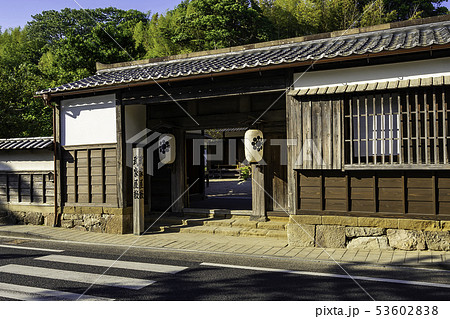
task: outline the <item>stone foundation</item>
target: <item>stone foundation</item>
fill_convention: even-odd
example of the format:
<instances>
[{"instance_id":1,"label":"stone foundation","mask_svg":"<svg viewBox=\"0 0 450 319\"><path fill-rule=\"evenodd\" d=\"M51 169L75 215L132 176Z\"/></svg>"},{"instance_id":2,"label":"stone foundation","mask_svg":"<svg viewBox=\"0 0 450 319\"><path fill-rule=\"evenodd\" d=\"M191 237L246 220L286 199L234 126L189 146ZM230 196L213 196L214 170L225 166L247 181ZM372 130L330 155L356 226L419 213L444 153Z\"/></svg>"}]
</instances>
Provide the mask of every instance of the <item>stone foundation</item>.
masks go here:
<instances>
[{"instance_id":1,"label":"stone foundation","mask_svg":"<svg viewBox=\"0 0 450 319\"><path fill-rule=\"evenodd\" d=\"M127 209L103 207L64 207L62 216L61 217L61 227L103 233L119 234L132 233L132 209L128 208Z\"/></svg>"},{"instance_id":2,"label":"stone foundation","mask_svg":"<svg viewBox=\"0 0 450 319\"><path fill-rule=\"evenodd\" d=\"M345 248L351 249L408 250L427 250L450 251L450 221L438 221L364 217L334 216L300 215L291 215L287 229L289 245L300 247Z\"/></svg>"},{"instance_id":3,"label":"stone foundation","mask_svg":"<svg viewBox=\"0 0 450 319\"><path fill-rule=\"evenodd\" d=\"M42 205L12 204L0 205L0 212L2 216L2 223L8 224L31 225L39 225L52 226L54 222L54 205Z\"/></svg>"}]
</instances>

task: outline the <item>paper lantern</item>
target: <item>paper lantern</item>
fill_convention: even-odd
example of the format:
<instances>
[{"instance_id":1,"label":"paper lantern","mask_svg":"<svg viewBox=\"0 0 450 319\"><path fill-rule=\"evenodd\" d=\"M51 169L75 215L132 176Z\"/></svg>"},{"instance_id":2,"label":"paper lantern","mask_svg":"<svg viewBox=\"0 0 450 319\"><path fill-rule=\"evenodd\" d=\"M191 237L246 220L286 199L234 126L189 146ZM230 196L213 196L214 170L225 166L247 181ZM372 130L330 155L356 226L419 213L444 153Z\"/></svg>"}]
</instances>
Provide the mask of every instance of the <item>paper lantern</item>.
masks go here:
<instances>
[{"instance_id":1,"label":"paper lantern","mask_svg":"<svg viewBox=\"0 0 450 319\"><path fill-rule=\"evenodd\" d=\"M175 161L176 153L176 146L175 139L174 135L170 134L164 134L160 136L159 141L159 145L158 150L159 148L159 154L160 162L164 164L171 164Z\"/></svg>"},{"instance_id":2,"label":"paper lantern","mask_svg":"<svg viewBox=\"0 0 450 319\"><path fill-rule=\"evenodd\" d=\"M246 160L250 163L255 163L260 162L263 158L263 147L264 141L262 132L260 130L252 129L247 131L246 131L244 139L245 153Z\"/></svg>"}]
</instances>

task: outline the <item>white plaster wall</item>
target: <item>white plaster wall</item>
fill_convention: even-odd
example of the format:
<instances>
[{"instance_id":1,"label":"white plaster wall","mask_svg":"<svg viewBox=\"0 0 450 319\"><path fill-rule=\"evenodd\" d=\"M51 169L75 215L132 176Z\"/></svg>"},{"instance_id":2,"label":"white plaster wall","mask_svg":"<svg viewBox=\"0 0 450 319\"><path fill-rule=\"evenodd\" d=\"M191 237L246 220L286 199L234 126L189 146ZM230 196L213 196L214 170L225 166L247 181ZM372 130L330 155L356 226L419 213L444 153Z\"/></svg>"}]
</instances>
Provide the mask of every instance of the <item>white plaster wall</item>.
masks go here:
<instances>
[{"instance_id":1,"label":"white plaster wall","mask_svg":"<svg viewBox=\"0 0 450 319\"><path fill-rule=\"evenodd\" d=\"M109 95L95 96L84 98L63 100L61 108L61 144L65 146L117 143L116 120L116 103L114 94Z\"/></svg>"},{"instance_id":2,"label":"white plaster wall","mask_svg":"<svg viewBox=\"0 0 450 319\"><path fill-rule=\"evenodd\" d=\"M146 105L126 105L125 108L125 135L127 141L146 128Z\"/></svg>"},{"instance_id":3,"label":"white plaster wall","mask_svg":"<svg viewBox=\"0 0 450 319\"><path fill-rule=\"evenodd\" d=\"M132 167L132 160L133 154L132 147L132 143L136 142L136 138L132 139L133 137L137 136L139 141L141 141L141 137L148 135L144 131L146 128L146 118L147 114L145 105L126 105L125 108L125 137L127 142L126 147L126 163L128 167Z\"/></svg>"},{"instance_id":4,"label":"white plaster wall","mask_svg":"<svg viewBox=\"0 0 450 319\"><path fill-rule=\"evenodd\" d=\"M312 88L324 86L352 84L360 82L377 82L381 80L397 80L417 78L422 78L441 75L450 75L450 58L441 58L437 59L418 61L395 63L382 65L350 68L336 70L316 71L310 71L304 74L300 73L294 74L294 88L298 89L303 88Z\"/></svg>"},{"instance_id":5,"label":"white plaster wall","mask_svg":"<svg viewBox=\"0 0 450 319\"><path fill-rule=\"evenodd\" d=\"M0 171L5 171L9 172L16 171L53 171L54 167L53 159L53 155L52 151L46 150L26 150L8 151L10 150L0 152Z\"/></svg>"}]
</instances>

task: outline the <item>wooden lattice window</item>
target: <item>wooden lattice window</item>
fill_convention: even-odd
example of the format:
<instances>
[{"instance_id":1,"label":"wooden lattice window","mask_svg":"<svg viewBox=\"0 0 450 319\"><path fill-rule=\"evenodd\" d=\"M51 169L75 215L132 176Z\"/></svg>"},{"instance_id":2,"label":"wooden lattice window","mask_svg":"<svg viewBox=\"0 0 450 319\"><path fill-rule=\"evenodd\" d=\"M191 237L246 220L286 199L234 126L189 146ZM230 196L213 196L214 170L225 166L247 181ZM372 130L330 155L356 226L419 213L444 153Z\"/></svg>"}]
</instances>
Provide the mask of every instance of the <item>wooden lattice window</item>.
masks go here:
<instances>
[{"instance_id":1,"label":"wooden lattice window","mask_svg":"<svg viewBox=\"0 0 450 319\"><path fill-rule=\"evenodd\" d=\"M433 88L418 88L413 91L404 90L397 92L379 94L350 96L345 99L344 133L345 151L345 164L347 168L363 167L384 165L393 168L423 168L437 166L441 168L450 168L448 156L449 150L448 140L449 134L449 119L448 98L446 92L447 87L435 87Z\"/></svg>"}]
</instances>

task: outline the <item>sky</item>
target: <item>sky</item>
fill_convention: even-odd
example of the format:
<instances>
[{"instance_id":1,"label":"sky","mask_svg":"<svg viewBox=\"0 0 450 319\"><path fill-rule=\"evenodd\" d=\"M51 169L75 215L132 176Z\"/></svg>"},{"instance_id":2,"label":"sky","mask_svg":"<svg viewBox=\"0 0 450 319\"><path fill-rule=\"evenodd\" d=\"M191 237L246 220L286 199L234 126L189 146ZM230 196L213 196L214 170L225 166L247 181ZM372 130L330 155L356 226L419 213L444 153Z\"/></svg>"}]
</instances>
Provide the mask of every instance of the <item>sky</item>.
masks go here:
<instances>
[{"instance_id":1,"label":"sky","mask_svg":"<svg viewBox=\"0 0 450 319\"><path fill-rule=\"evenodd\" d=\"M4 30L11 27L24 26L28 21L32 20L31 16L47 10L60 10L67 7L75 9L81 9L74 0L0 0L0 27ZM95 8L114 7L127 10L134 9L144 12L163 13L167 10L172 9L183 0L75 0L84 8Z\"/></svg>"},{"instance_id":2,"label":"sky","mask_svg":"<svg viewBox=\"0 0 450 319\"><path fill-rule=\"evenodd\" d=\"M11 27L23 26L32 19L31 16L46 10L60 10L67 7L77 9L81 9L74 0L0 0L0 27L4 30ZM134 9L144 12L163 13L167 10L172 9L183 0L75 0L84 8L95 8L114 7L127 10ZM444 5L448 8L450 7L448 0Z\"/></svg>"}]
</instances>

